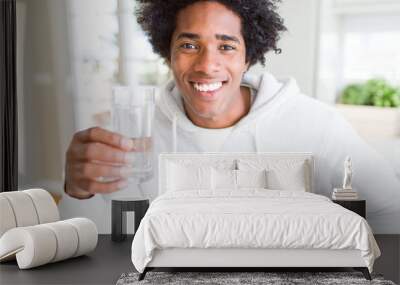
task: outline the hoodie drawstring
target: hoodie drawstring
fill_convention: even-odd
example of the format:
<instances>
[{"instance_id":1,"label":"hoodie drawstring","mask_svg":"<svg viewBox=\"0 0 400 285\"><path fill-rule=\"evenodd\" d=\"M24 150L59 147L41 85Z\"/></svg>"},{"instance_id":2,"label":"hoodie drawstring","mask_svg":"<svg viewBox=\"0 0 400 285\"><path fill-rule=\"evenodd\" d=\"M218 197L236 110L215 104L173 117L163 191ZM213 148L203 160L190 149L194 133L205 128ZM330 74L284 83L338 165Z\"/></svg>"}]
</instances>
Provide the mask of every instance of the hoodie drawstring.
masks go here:
<instances>
[{"instance_id":1,"label":"hoodie drawstring","mask_svg":"<svg viewBox=\"0 0 400 285\"><path fill-rule=\"evenodd\" d=\"M256 121L254 128L255 129L254 132L253 136L254 144L255 151L257 154L260 150L257 142L258 136L257 137L258 133L258 124Z\"/></svg>"},{"instance_id":2,"label":"hoodie drawstring","mask_svg":"<svg viewBox=\"0 0 400 285\"><path fill-rule=\"evenodd\" d=\"M175 153L177 152L177 112L174 112L172 122L172 152Z\"/></svg>"}]
</instances>

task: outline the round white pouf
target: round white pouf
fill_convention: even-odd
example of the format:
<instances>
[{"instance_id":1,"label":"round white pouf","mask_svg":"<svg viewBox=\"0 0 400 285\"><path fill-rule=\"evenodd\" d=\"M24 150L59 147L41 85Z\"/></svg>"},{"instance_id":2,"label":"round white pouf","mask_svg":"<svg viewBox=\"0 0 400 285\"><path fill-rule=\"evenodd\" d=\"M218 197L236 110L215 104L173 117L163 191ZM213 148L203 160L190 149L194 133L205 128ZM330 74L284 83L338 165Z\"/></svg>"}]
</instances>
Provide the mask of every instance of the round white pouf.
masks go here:
<instances>
[{"instance_id":1,"label":"round white pouf","mask_svg":"<svg viewBox=\"0 0 400 285\"><path fill-rule=\"evenodd\" d=\"M53 231L56 237L57 241L57 250L55 255L51 262L55 262L69 258L74 256L78 248L79 237L77 232L72 225L63 221L45 224L42 226L47 227Z\"/></svg>"},{"instance_id":2,"label":"round white pouf","mask_svg":"<svg viewBox=\"0 0 400 285\"><path fill-rule=\"evenodd\" d=\"M94 223L88 219L84 218L77 218L68 220L26 227L18 227L7 231L0 239L0 261L9 260L16 256L17 262L20 269L26 269L46 264L46 263L55 262L69 258L79 256L87 253L95 249L98 239L98 234L97 229Z\"/></svg>"},{"instance_id":3,"label":"round white pouf","mask_svg":"<svg viewBox=\"0 0 400 285\"><path fill-rule=\"evenodd\" d=\"M22 191L23 192L30 196L35 206L39 221L39 224L54 222L58 221L60 218L58 209L56 204L53 198L49 192L45 190L41 189L30 189Z\"/></svg>"},{"instance_id":4,"label":"round white pouf","mask_svg":"<svg viewBox=\"0 0 400 285\"><path fill-rule=\"evenodd\" d=\"M78 248L74 256L74 257L85 254L95 249L98 239L98 233L96 225L90 220L86 218L72 218L74 219L65 220L65 222L70 224L75 227L78 233L79 239L79 243Z\"/></svg>"},{"instance_id":5,"label":"round white pouf","mask_svg":"<svg viewBox=\"0 0 400 285\"><path fill-rule=\"evenodd\" d=\"M36 226L32 226L12 229L5 233L0 240L0 259L8 259L16 254L17 263L20 269L26 269L42 265L51 262L55 255L57 248L57 242L56 237L52 230L37 224Z\"/></svg>"},{"instance_id":6,"label":"round white pouf","mask_svg":"<svg viewBox=\"0 0 400 285\"><path fill-rule=\"evenodd\" d=\"M10 229L14 228L18 225L16 225L16 221L13 210L8 199L3 196L0 193L0 237L6 232Z\"/></svg>"},{"instance_id":7,"label":"round white pouf","mask_svg":"<svg viewBox=\"0 0 400 285\"><path fill-rule=\"evenodd\" d=\"M34 204L32 200L28 194L24 193L24 191L15 191L11 192L4 192L0 194L7 199L10 203L12 209L15 216L16 224L17 227L31 226L39 223L38 216Z\"/></svg>"}]
</instances>

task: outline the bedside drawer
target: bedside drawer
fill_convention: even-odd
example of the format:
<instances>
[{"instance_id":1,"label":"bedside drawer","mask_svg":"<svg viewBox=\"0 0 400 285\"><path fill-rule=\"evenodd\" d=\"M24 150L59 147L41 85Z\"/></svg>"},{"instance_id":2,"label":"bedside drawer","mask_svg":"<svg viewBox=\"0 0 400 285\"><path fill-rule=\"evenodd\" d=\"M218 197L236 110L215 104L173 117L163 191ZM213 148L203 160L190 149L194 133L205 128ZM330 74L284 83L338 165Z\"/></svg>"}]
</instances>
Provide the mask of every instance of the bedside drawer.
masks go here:
<instances>
[{"instance_id":1,"label":"bedside drawer","mask_svg":"<svg viewBox=\"0 0 400 285\"><path fill-rule=\"evenodd\" d=\"M356 213L364 218L366 218L366 200L332 200L333 202L342 206L343 207Z\"/></svg>"}]
</instances>

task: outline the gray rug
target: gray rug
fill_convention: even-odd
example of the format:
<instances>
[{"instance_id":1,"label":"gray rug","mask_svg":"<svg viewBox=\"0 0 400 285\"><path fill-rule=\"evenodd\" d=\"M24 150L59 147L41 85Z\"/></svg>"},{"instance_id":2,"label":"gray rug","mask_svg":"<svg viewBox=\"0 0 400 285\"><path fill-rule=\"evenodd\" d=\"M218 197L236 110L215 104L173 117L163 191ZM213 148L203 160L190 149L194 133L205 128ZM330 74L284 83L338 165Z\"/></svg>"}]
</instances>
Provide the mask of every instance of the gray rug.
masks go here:
<instances>
[{"instance_id":1,"label":"gray rug","mask_svg":"<svg viewBox=\"0 0 400 285\"><path fill-rule=\"evenodd\" d=\"M353 284L396 285L392 281L384 280L382 276L372 274L373 281L366 280L361 272L148 272L144 280L138 281L139 273L134 273L122 274L117 283L117 285L151 284L164 285L162 284L181 285L192 284L235 285L257 284L276 285L318 284L339 285Z\"/></svg>"}]
</instances>

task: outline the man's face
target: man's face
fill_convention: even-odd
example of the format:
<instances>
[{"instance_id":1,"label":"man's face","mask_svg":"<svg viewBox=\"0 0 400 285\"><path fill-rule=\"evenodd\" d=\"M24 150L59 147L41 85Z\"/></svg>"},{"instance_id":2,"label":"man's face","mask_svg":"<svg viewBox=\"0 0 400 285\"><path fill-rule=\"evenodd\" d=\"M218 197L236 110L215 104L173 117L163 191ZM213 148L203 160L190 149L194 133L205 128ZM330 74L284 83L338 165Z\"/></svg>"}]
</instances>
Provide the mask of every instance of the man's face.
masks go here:
<instances>
[{"instance_id":1,"label":"man's face","mask_svg":"<svg viewBox=\"0 0 400 285\"><path fill-rule=\"evenodd\" d=\"M178 87L183 95L185 110L190 119L197 125L210 128L219 128L231 125L241 117L246 108L247 93L240 86L242 75L247 70L245 45L241 30L241 18L221 4L214 2L201 1L193 4L180 11L177 16L177 24L171 40L171 56L169 64L172 70Z\"/></svg>"}]
</instances>

